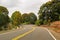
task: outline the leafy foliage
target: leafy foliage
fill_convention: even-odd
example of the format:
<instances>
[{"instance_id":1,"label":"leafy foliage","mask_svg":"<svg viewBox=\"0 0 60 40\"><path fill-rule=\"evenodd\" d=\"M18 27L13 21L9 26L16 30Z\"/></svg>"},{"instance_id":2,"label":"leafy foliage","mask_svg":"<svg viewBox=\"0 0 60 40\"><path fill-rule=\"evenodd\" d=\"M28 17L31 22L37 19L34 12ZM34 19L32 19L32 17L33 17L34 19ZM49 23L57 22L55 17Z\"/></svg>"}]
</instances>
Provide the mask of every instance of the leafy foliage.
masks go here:
<instances>
[{"instance_id":1,"label":"leafy foliage","mask_svg":"<svg viewBox=\"0 0 60 40\"><path fill-rule=\"evenodd\" d=\"M40 26L40 20L37 20L35 23L35 25Z\"/></svg>"},{"instance_id":2,"label":"leafy foliage","mask_svg":"<svg viewBox=\"0 0 60 40\"><path fill-rule=\"evenodd\" d=\"M2 26L8 23L9 21L9 17L8 16L4 16L6 15L0 13L0 26Z\"/></svg>"},{"instance_id":3,"label":"leafy foliage","mask_svg":"<svg viewBox=\"0 0 60 40\"><path fill-rule=\"evenodd\" d=\"M28 14L26 13L22 15L23 21L23 23L29 23L27 24L31 23L29 24L34 24L37 19L36 15L35 14L31 12L31 13Z\"/></svg>"},{"instance_id":4,"label":"leafy foliage","mask_svg":"<svg viewBox=\"0 0 60 40\"><path fill-rule=\"evenodd\" d=\"M31 12L32 13L29 13L30 18L30 22L31 24L35 24L35 23L37 19L36 15L35 14Z\"/></svg>"},{"instance_id":5,"label":"leafy foliage","mask_svg":"<svg viewBox=\"0 0 60 40\"><path fill-rule=\"evenodd\" d=\"M6 7L0 6L0 30L3 28L7 28L7 24L10 22L10 17L9 19L8 13L9 13Z\"/></svg>"},{"instance_id":6,"label":"leafy foliage","mask_svg":"<svg viewBox=\"0 0 60 40\"><path fill-rule=\"evenodd\" d=\"M12 15L11 17L12 21L12 24L17 26L21 24L22 23L22 19L21 14L19 11L15 11Z\"/></svg>"},{"instance_id":7,"label":"leafy foliage","mask_svg":"<svg viewBox=\"0 0 60 40\"><path fill-rule=\"evenodd\" d=\"M23 23L28 22L29 22L30 18L28 14L26 13L25 13L22 15Z\"/></svg>"},{"instance_id":8,"label":"leafy foliage","mask_svg":"<svg viewBox=\"0 0 60 40\"><path fill-rule=\"evenodd\" d=\"M7 15L9 13L6 7L0 6L0 13Z\"/></svg>"},{"instance_id":9,"label":"leafy foliage","mask_svg":"<svg viewBox=\"0 0 60 40\"><path fill-rule=\"evenodd\" d=\"M50 1L46 3L41 6L39 12L38 11L39 17L40 18L38 19L43 20L43 24L48 23L46 22L51 22L59 20L60 14L60 1L58 0L54 0Z\"/></svg>"}]
</instances>

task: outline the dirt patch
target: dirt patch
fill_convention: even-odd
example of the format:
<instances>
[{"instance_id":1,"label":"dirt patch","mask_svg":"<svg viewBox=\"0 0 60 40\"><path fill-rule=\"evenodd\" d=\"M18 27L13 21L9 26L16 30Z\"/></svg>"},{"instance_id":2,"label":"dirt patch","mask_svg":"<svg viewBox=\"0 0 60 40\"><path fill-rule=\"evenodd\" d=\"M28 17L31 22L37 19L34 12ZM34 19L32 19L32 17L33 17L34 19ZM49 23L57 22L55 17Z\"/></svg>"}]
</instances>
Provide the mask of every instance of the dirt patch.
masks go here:
<instances>
[{"instance_id":1,"label":"dirt patch","mask_svg":"<svg viewBox=\"0 0 60 40\"><path fill-rule=\"evenodd\" d=\"M53 27L55 32L56 32L60 33L60 21L54 21L56 22L52 22L50 26L51 27Z\"/></svg>"},{"instance_id":2,"label":"dirt patch","mask_svg":"<svg viewBox=\"0 0 60 40\"><path fill-rule=\"evenodd\" d=\"M57 30L59 30L53 27L45 27L48 28L50 31L54 36L57 40L60 40L60 32L59 34L60 30L58 33Z\"/></svg>"}]
</instances>

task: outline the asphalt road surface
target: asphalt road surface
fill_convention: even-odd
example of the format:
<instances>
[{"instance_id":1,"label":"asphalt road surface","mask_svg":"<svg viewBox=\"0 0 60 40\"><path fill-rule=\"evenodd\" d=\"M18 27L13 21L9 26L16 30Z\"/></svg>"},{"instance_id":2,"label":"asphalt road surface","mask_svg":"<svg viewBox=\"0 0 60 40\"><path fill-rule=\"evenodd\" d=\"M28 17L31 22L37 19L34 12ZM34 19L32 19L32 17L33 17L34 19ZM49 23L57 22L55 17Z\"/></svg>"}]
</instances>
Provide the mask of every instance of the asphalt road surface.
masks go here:
<instances>
[{"instance_id":1,"label":"asphalt road surface","mask_svg":"<svg viewBox=\"0 0 60 40\"><path fill-rule=\"evenodd\" d=\"M17 39L20 40L54 40L54 38L50 35L48 31L41 27L35 27L35 30L32 32L26 35L21 38ZM33 29L32 27L35 25L25 25L24 24L23 29L19 29L12 31L6 33L0 34L0 40L11 40L18 36L27 32Z\"/></svg>"}]
</instances>

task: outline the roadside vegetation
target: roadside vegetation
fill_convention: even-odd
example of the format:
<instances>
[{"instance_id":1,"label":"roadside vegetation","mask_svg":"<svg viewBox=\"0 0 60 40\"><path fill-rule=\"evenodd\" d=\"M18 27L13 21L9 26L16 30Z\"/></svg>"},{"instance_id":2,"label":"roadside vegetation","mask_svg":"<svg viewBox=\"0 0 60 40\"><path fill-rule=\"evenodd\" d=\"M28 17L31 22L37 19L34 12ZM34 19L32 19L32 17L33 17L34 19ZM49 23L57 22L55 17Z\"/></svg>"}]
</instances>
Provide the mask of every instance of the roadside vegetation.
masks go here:
<instances>
[{"instance_id":1,"label":"roadside vegetation","mask_svg":"<svg viewBox=\"0 0 60 40\"><path fill-rule=\"evenodd\" d=\"M52 28L56 29L56 32L58 29L60 33L60 25L59 27L60 23L60 1L58 0L52 0L47 2L41 6L39 12L38 11L39 19L40 24L38 25L42 24L40 25L47 25L49 27L54 27ZM54 31L55 31L55 30L54 29Z\"/></svg>"},{"instance_id":2,"label":"roadside vegetation","mask_svg":"<svg viewBox=\"0 0 60 40\"><path fill-rule=\"evenodd\" d=\"M16 30L17 27L20 28L20 25L25 24L34 24L39 26L42 25L46 25L50 26L51 24L52 23L56 21L58 21L59 23L60 19L60 1L58 0L52 0L50 1L49 1L43 4L42 5L39 10L38 13L38 19L36 15L34 15L36 14L32 12L28 13L24 13L23 15L20 11L17 11L13 12L11 17L8 16L9 12L7 8L3 6L0 6L0 30L5 30L14 29L15 28ZM55 28L58 28L57 24ZM59 28L60 30L60 27Z\"/></svg>"},{"instance_id":3,"label":"roadside vegetation","mask_svg":"<svg viewBox=\"0 0 60 40\"><path fill-rule=\"evenodd\" d=\"M7 8L2 6L0 6L0 31L3 30L7 30L20 28L20 25L25 24L35 24L35 22L37 19L37 17L33 12L21 14L21 13L22 12L18 11L13 12L11 17L8 16L9 12Z\"/></svg>"}]
</instances>

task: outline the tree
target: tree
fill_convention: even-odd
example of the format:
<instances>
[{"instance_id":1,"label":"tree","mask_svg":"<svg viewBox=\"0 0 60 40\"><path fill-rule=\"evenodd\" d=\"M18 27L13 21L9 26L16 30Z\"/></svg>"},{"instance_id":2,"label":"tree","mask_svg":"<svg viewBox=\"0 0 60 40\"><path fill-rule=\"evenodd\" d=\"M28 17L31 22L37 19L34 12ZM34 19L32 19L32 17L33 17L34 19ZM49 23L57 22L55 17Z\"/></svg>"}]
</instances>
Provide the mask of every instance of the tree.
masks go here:
<instances>
[{"instance_id":1,"label":"tree","mask_svg":"<svg viewBox=\"0 0 60 40\"><path fill-rule=\"evenodd\" d=\"M40 20L36 20L35 25L40 26L41 25L40 22L41 24Z\"/></svg>"},{"instance_id":2,"label":"tree","mask_svg":"<svg viewBox=\"0 0 60 40\"><path fill-rule=\"evenodd\" d=\"M0 13L0 26L2 26L8 23L6 22L9 22L9 17L4 15Z\"/></svg>"},{"instance_id":3,"label":"tree","mask_svg":"<svg viewBox=\"0 0 60 40\"><path fill-rule=\"evenodd\" d=\"M0 6L0 30L3 28L7 28L7 24L10 22L10 17L9 19L8 13L9 13L6 7Z\"/></svg>"},{"instance_id":4,"label":"tree","mask_svg":"<svg viewBox=\"0 0 60 40\"><path fill-rule=\"evenodd\" d=\"M37 16L32 12L30 13L29 14L30 18L30 22L31 24L35 24L36 20L37 20Z\"/></svg>"},{"instance_id":5,"label":"tree","mask_svg":"<svg viewBox=\"0 0 60 40\"><path fill-rule=\"evenodd\" d=\"M23 23L28 22L29 22L30 18L28 14L26 13L25 13L22 15Z\"/></svg>"},{"instance_id":6,"label":"tree","mask_svg":"<svg viewBox=\"0 0 60 40\"><path fill-rule=\"evenodd\" d=\"M59 20L60 12L60 7L59 9L60 5L60 1L58 0L52 0L46 3L41 6L39 12L38 11L40 21L42 19L44 24L46 24L44 22L49 22L50 21L51 22Z\"/></svg>"},{"instance_id":7,"label":"tree","mask_svg":"<svg viewBox=\"0 0 60 40\"><path fill-rule=\"evenodd\" d=\"M7 15L9 12L6 7L0 6L0 13L5 14L3 15Z\"/></svg>"},{"instance_id":8,"label":"tree","mask_svg":"<svg viewBox=\"0 0 60 40\"><path fill-rule=\"evenodd\" d=\"M19 11L15 11L12 15L11 17L12 21L12 23L13 25L18 26L22 23L22 19L21 14Z\"/></svg>"}]
</instances>

